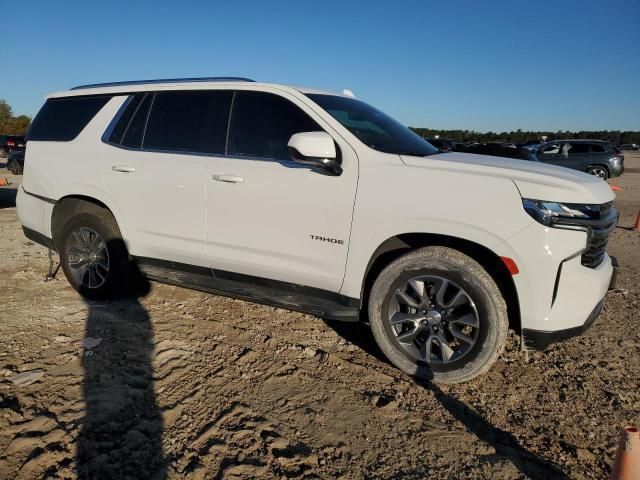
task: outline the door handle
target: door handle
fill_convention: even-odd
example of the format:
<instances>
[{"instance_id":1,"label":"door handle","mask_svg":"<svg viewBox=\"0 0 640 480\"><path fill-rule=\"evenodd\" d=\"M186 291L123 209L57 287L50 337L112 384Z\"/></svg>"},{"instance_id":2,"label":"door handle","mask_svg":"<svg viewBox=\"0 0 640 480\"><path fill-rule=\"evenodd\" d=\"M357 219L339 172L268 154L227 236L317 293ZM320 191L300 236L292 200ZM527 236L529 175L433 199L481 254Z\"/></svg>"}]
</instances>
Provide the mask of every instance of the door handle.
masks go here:
<instances>
[{"instance_id":1,"label":"door handle","mask_svg":"<svg viewBox=\"0 0 640 480\"><path fill-rule=\"evenodd\" d=\"M244 180L243 177L238 176L234 175L218 174L211 176L213 180L222 182L227 183L243 183Z\"/></svg>"},{"instance_id":2,"label":"door handle","mask_svg":"<svg viewBox=\"0 0 640 480\"><path fill-rule=\"evenodd\" d=\"M112 165L111 170L119 172L132 173L136 171L135 167L126 165Z\"/></svg>"}]
</instances>

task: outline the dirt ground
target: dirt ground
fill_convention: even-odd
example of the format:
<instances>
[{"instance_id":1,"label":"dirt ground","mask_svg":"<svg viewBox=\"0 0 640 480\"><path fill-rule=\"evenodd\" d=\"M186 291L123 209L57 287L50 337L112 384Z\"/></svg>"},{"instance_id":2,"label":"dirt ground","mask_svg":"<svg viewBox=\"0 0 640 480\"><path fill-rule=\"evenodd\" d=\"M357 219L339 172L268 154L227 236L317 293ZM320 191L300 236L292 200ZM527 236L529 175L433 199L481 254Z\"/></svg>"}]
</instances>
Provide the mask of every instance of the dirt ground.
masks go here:
<instances>
[{"instance_id":1,"label":"dirt ground","mask_svg":"<svg viewBox=\"0 0 640 480\"><path fill-rule=\"evenodd\" d=\"M626 153L627 174L609 183L621 186L616 202L622 216L608 248L621 264L618 290L608 294L603 314L585 335L551 347L547 352L533 354L528 364L518 349L517 336L511 333L505 353L487 375L460 386L439 386L418 382L389 365L377 349L366 325L328 323L307 315L154 283L147 294L131 300L86 303L70 288L61 272L54 281L44 282L48 263L45 249L25 239L16 216L15 191L21 180L0 167L0 178L7 177L14 184L0 188L0 478L381 478L605 478L610 470L621 425L640 423L640 334L638 308L640 288L640 233L630 230L640 205L640 154ZM12 381L17 373L36 371L37 382L18 386ZM102 339L98 345L83 346L83 340Z\"/></svg>"}]
</instances>

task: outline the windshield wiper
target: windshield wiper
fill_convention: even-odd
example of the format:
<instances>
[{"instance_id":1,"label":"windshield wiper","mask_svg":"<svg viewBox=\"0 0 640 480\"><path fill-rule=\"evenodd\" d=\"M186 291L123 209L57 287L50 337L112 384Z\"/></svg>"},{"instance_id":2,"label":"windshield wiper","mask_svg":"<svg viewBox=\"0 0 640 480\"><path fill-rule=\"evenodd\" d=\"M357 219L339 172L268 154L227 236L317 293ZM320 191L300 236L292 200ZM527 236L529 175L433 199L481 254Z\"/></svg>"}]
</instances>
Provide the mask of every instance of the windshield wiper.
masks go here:
<instances>
[{"instance_id":1,"label":"windshield wiper","mask_svg":"<svg viewBox=\"0 0 640 480\"><path fill-rule=\"evenodd\" d=\"M443 152L439 150L436 150L436 151L429 153L413 151L407 151L397 152L398 155L406 155L411 156L424 157L442 153L446 153L448 152Z\"/></svg>"},{"instance_id":2,"label":"windshield wiper","mask_svg":"<svg viewBox=\"0 0 640 480\"><path fill-rule=\"evenodd\" d=\"M413 151L400 151L402 152L397 152L398 155L404 155L413 156L424 157L432 154L428 153Z\"/></svg>"}]
</instances>

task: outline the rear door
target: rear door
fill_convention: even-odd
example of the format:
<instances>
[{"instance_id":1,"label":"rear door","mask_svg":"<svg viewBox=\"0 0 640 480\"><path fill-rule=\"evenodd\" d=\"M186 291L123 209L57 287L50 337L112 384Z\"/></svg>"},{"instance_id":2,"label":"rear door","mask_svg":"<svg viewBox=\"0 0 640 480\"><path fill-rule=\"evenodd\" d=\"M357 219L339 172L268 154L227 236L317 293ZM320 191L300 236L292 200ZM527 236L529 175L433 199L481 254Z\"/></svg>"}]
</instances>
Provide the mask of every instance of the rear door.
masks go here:
<instances>
[{"instance_id":1,"label":"rear door","mask_svg":"<svg viewBox=\"0 0 640 480\"><path fill-rule=\"evenodd\" d=\"M205 191L208 158L223 153L231 94L223 91L167 91L136 95L111 136L103 155L103 177L107 191L117 204L125 223L129 247L133 255L174 261L188 264L206 266L206 196Z\"/></svg>"},{"instance_id":2,"label":"rear door","mask_svg":"<svg viewBox=\"0 0 640 480\"><path fill-rule=\"evenodd\" d=\"M585 171L590 161L590 144L581 142L568 142L563 150L563 155L567 167L577 170Z\"/></svg>"},{"instance_id":3,"label":"rear door","mask_svg":"<svg viewBox=\"0 0 640 480\"><path fill-rule=\"evenodd\" d=\"M237 91L232 102L226 157L211 158L207 167L207 255L214 270L226 271L338 292L344 276L357 180L357 158L353 149L299 99L287 93L280 95L258 91ZM338 176L329 175L299 164L290 159L287 146L290 137L295 133L324 130L334 138L341 154L343 173Z\"/></svg>"}]
</instances>

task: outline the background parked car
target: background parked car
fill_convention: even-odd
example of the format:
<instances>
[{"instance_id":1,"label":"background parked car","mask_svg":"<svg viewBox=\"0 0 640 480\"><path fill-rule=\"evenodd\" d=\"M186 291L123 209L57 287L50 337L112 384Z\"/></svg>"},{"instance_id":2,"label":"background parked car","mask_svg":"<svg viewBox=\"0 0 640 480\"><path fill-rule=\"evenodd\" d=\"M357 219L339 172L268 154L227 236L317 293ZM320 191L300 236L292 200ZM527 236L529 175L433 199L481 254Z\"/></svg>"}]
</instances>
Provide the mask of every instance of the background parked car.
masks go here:
<instances>
[{"instance_id":1,"label":"background parked car","mask_svg":"<svg viewBox=\"0 0 640 480\"><path fill-rule=\"evenodd\" d=\"M618 146L619 149L622 150L638 150L640 149L640 145L634 143L632 144L623 144Z\"/></svg>"},{"instance_id":2,"label":"background parked car","mask_svg":"<svg viewBox=\"0 0 640 480\"><path fill-rule=\"evenodd\" d=\"M25 151L21 150L22 151L15 151L9 154L7 158L7 162L6 167L12 174L17 175L22 175L24 167Z\"/></svg>"},{"instance_id":3,"label":"background parked car","mask_svg":"<svg viewBox=\"0 0 640 480\"><path fill-rule=\"evenodd\" d=\"M558 140L540 144L533 153L540 162L561 166L586 172L605 179L620 176L624 170L624 156L620 150L610 143L598 140Z\"/></svg>"},{"instance_id":4,"label":"background parked car","mask_svg":"<svg viewBox=\"0 0 640 480\"><path fill-rule=\"evenodd\" d=\"M20 150L25 150L25 140L24 136L8 135L0 135L0 158L6 158L11 151Z\"/></svg>"},{"instance_id":5,"label":"background parked car","mask_svg":"<svg viewBox=\"0 0 640 480\"><path fill-rule=\"evenodd\" d=\"M433 138L426 138L427 141L432 145L437 148L442 152L446 152L454 150L456 144L453 140L447 139L437 138L439 139Z\"/></svg>"},{"instance_id":6,"label":"background parked car","mask_svg":"<svg viewBox=\"0 0 640 480\"><path fill-rule=\"evenodd\" d=\"M457 144L455 150L456 151L476 154L487 155L511 158L533 161L538 161L532 151L526 148L516 147L509 143L491 142L485 143L476 143L469 145Z\"/></svg>"}]
</instances>

